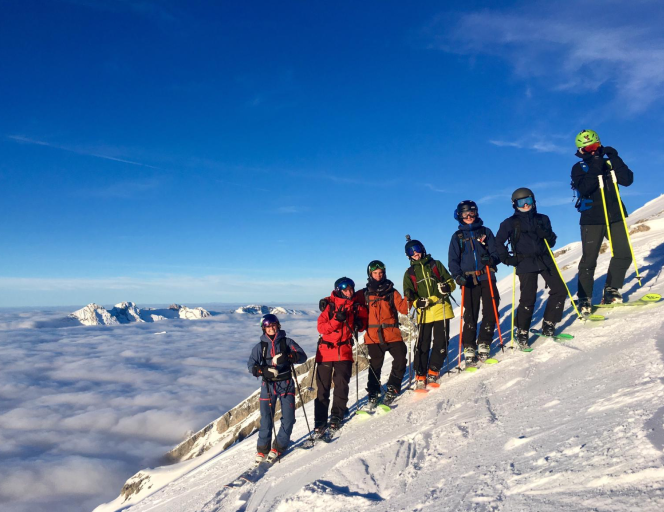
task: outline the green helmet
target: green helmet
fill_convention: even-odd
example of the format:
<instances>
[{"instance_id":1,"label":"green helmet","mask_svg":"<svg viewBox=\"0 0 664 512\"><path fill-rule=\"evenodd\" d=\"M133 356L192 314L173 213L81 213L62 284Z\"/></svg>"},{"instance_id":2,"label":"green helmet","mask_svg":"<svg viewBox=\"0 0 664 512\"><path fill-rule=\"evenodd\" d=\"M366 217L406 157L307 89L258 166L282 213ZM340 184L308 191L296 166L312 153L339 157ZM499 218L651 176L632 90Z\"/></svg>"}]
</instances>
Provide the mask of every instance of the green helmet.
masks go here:
<instances>
[{"instance_id":1,"label":"green helmet","mask_svg":"<svg viewBox=\"0 0 664 512\"><path fill-rule=\"evenodd\" d=\"M597 133L591 130L582 130L577 136L575 140L577 148L582 148L595 143L600 143L600 139Z\"/></svg>"}]
</instances>

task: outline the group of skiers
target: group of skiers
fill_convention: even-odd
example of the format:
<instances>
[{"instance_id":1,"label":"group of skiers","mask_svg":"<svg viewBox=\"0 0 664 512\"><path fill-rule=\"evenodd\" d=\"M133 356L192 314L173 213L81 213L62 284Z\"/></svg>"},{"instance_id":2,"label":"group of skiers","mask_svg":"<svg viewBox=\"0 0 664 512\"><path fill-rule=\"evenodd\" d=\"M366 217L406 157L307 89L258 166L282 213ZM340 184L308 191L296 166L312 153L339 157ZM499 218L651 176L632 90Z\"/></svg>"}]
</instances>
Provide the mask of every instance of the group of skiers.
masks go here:
<instances>
[{"instance_id":1,"label":"group of skiers","mask_svg":"<svg viewBox=\"0 0 664 512\"><path fill-rule=\"evenodd\" d=\"M529 188L517 188L511 198L514 213L501 223L496 235L482 223L476 202L469 200L460 201L453 215L459 226L450 241L447 267L427 253L421 241L408 239L404 250L411 263L403 276L403 297L387 277L385 265L377 259L368 264L366 288L357 291L354 283L348 276L338 279L330 296L320 301L319 332L315 373L317 392L314 405L314 436L321 436L340 427L346 414L357 332L365 331L363 350L369 358L367 409L372 409L380 402L389 406L399 394L407 365L408 350L399 327L399 313L407 315L412 306L417 309L417 341L413 351L413 368L416 375L415 390L437 385L447 355L450 321L454 317L450 297L457 286L461 287L462 328L460 335L466 367L489 357L498 318L499 295L495 275L499 263L514 267L520 282L520 296L515 325L515 338L520 349L528 347L529 332L535 305L539 275L550 289L543 317L542 335L554 336L556 324L562 320L567 289L550 251L557 241L549 217L537 212L535 194ZM572 186L578 193L577 209L581 214L582 257L578 274L578 305L583 316L591 314L595 267L603 240L609 236L613 251L603 295L604 303L622 302L620 291L632 258L623 217L628 215L618 195L617 185L630 186L634 176L613 148L602 146L598 136L593 130L583 130L576 139L578 161L571 170ZM276 315L269 314L262 317L262 339L254 348L248 362L250 372L263 379L260 401L261 419L256 462L273 462L287 449L295 419L295 387L293 366L308 359L301 347L285 334ZM381 400L381 371L387 351L393 360L384 395ZM277 397L281 400L282 420L278 434L273 423ZM331 387L335 394L330 411ZM481 310L483 323L477 327Z\"/></svg>"}]
</instances>

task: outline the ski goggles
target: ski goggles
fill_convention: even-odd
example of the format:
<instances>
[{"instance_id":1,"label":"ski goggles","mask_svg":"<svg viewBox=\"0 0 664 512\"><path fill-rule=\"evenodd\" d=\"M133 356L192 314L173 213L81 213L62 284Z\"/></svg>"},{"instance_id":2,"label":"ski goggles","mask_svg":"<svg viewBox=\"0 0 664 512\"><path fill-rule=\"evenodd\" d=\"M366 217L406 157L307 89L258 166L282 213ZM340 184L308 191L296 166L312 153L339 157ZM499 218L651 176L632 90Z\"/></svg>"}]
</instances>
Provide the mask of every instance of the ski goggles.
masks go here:
<instances>
[{"instance_id":1,"label":"ski goggles","mask_svg":"<svg viewBox=\"0 0 664 512\"><path fill-rule=\"evenodd\" d=\"M413 256L415 252L422 254L425 252L424 247L420 244L414 244L407 249L407 254L410 258L411 257Z\"/></svg>"},{"instance_id":2,"label":"ski goggles","mask_svg":"<svg viewBox=\"0 0 664 512\"><path fill-rule=\"evenodd\" d=\"M473 211L465 211L467 212L462 212L460 216L463 219L473 218L477 217L477 212Z\"/></svg>"},{"instance_id":3,"label":"ski goggles","mask_svg":"<svg viewBox=\"0 0 664 512\"><path fill-rule=\"evenodd\" d=\"M583 147L583 152L590 153L594 152L595 151L599 148L601 144L598 142Z\"/></svg>"},{"instance_id":4,"label":"ski goggles","mask_svg":"<svg viewBox=\"0 0 664 512\"><path fill-rule=\"evenodd\" d=\"M534 200L532 196L528 196L528 197L517 199L516 202L517 207L522 208L526 205L528 205L533 206L534 202Z\"/></svg>"},{"instance_id":5,"label":"ski goggles","mask_svg":"<svg viewBox=\"0 0 664 512\"><path fill-rule=\"evenodd\" d=\"M267 314L262 318L261 323L262 328L266 328L270 326L279 326L280 324L278 319L275 315L271 314Z\"/></svg>"},{"instance_id":6,"label":"ski goggles","mask_svg":"<svg viewBox=\"0 0 664 512\"><path fill-rule=\"evenodd\" d=\"M381 270L385 270L385 266L382 262L378 261L375 261L370 263L369 268L369 272L373 272L380 269Z\"/></svg>"},{"instance_id":7,"label":"ski goggles","mask_svg":"<svg viewBox=\"0 0 664 512\"><path fill-rule=\"evenodd\" d=\"M354 290L355 286L355 283L350 278L346 278L336 283L336 289L340 291L344 291L348 289L350 289Z\"/></svg>"}]
</instances>

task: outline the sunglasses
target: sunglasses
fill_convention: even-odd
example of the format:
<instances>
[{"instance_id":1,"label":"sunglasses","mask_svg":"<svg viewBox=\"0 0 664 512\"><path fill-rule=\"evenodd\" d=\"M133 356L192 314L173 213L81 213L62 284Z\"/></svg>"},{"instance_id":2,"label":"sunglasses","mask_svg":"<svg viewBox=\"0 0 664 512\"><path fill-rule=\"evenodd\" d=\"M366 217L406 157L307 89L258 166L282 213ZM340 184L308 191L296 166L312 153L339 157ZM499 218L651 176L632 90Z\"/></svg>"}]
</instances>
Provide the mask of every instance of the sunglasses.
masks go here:
<instances>
[{"instance_id":1,"label":"sunglasses","mask_svg":"<svg viewBox=\"0 0 664 512\"><path fill-rule=\"evenodd\" d=\"M380 269L381 270L385 270L385 266L381 263L374 263L369 266L370 273Z\"/></svg>"},{"instance_id":2,"label":"sunglasses","mask_svg":"<svg viewBox=\"0 0 664 512\"><path fill-rule=\"evenodd\" d=\"M534 203L534 200L532 196L529 196L524 198L516 200L517 207L521 208L525 206L526 205L530 205L531 207Z\"/></svg>"},{"instance_id":3,"label":"sunglasses","mask_svg":"<svg viewBox=\"0 0 664 512\"><path fill-rule=\"evenodd\" d=\"M424 253L424 247L419 244L415 244L408 248L407 253L408 256L411 257L413 256L415 252L422 254Z\"/></svg>"}]
</instances>

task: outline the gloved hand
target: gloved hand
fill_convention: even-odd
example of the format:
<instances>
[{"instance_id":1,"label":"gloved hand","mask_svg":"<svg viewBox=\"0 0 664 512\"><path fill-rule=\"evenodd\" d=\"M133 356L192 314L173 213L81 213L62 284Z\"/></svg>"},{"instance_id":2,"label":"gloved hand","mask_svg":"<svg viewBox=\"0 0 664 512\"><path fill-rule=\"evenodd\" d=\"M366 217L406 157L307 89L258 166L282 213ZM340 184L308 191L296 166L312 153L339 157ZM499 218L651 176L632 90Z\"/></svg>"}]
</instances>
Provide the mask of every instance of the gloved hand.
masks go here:
<instances>
[{"instance_id":1,"label":"gloved hand","mask_svg":"<svg viewBox=\"0 0 664 512\"><path fill-rule=\"evenodd\" d=\"M517 256L509 256L505 259L504 263L507 265L516 267L518 264L518 260Z\"/></svg>"},{"instance_id":2,"label":"gloved hand","mask_svg":"<svg viewBox=\"0 0 664 512\"><path fill-rule=\"evenodd\" d=\"M328 301L327 298L323 298L319 300L319 309L322 313L325 310L328 305Z\"/></svg>"},{"instance_id":3,"label":"gloved hand","mask_svg":"<svg viewBox=\"0 0 664 512\"><path fill-rule=\"evenodd\" d=\"M489 254L485 253L480 258L482 264L485 266L490 264L491 262L491 258Z\"/></svg>"},{"instance_id":4,"label":"gloved hand","mask_svg":"<svg viewBox=\"0 0 664 512\"><path fill-rule=\"evenodd\" d=\"M468 282L468 280L467 276L463 275L458 275L460 276L456 276L455 279L456 283L460 286L467 286Z\"/></svg>"},{"instance_id":5,"label":"gloved hand","mask_svg":"<svg viewBox=\"0 0 664 512\"><path fill-rule=\"evenodd\" d=\"M360 318L356 316L354 319L353 323L353 327L356 331L360 331L363 330L364 327L363 322Z\"/></svg>"},{"instance_id":6,"label":"gloved hand","mask_svg":"<svg viewBox=\"0 0 664 512\"><path fill-rule=\"evenodd\" d=\"M277 353L272 359L272 364L276 366L281 364L285 361L287 357L286 355L282 353Z\"/></svg>"},{"instance_id":7,"label":"gloved hand","mask_svg":"<svg viewBox=\"0 0 664 512\"><path fill-rule=\"evenodd\" d=\"M298 362L298 353L292 351L288 353L287 358L288 362L293 364Z\"/></svg>"},{"instance_id":8,"label":"gloved hand","mask_svg":"<svg viewBox=\"0 0 664 512\"><path fill-rule=\"evenodd\" d=\"M429 299L427 298L419 298L415 303L416 308L422 309L426 308L429 304Z\"/></svg>"},{"instance_id":9,"label":"gloved hand","mask_svg":"<svg viewBox=\"0 0 664 512\"><path fill-rule=\"evenodd\" d=\"M345 322L347 318L346 312L342 310L340 310L335 313L335 319L340 322Z\"/></svg>"},{"instance_id":10,"label":"gloved hand","mask_svg":"<svg viewBox=\"0 0 664 512\"><path fill-rule=\"evenodd\" d=\"M254 377L258 377L262 375L262 367L258 365L254 365L252 369L252 373Z\"/></svg>"},{"instance_id":11,"label":"gloved hand","mask_svg":"<svg viewBox=\"0 0 664 512\"><path fill-rule=\"evenodd\" d=\"M279 374L279 372L276 368L269 366L264 366L260 369L262 369L262 373L264 377L265 378L272 379L276 378Z\"/></svg>"},{"instance_id":12,"label":"gloved hand","mask_svg":"<svg viewBox=\"0 0 664 512\"><path fill-rule=\"evenodd\" d=\"M451 293L452 292L451 287L447 282L442 282L437 284L438 290L442 295L447 295Z\"/></svg>"}]
</instances>

